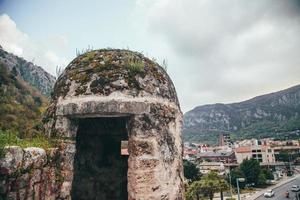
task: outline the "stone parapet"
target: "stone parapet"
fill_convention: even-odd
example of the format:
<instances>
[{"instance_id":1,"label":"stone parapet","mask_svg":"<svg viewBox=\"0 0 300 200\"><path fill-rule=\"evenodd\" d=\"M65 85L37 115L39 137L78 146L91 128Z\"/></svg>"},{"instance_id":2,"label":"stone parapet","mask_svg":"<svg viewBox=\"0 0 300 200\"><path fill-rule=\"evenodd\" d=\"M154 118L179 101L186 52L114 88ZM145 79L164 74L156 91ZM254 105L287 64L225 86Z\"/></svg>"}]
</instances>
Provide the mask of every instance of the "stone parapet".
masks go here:
<instances>
[{"instance_id":1,"label":"stone parapet","mask_svg":"<svg viewBox=\"0 0 300 200\"><path fill-rule=\"evenodd\" d=\"M74 159L72 157L75 151L69 143L62 143L59 148L53 148L45 150L41 148L31 147L24 149L18 146L13 146L5 147L4 152L4 157L0 159L0 199L20 199L24 200L31 199L47 200L62 199L70 199L70 189L66 189L71 183L73 175L71 166L62 165L68 163L68 159Z\"/></svg>"}]
</instances>

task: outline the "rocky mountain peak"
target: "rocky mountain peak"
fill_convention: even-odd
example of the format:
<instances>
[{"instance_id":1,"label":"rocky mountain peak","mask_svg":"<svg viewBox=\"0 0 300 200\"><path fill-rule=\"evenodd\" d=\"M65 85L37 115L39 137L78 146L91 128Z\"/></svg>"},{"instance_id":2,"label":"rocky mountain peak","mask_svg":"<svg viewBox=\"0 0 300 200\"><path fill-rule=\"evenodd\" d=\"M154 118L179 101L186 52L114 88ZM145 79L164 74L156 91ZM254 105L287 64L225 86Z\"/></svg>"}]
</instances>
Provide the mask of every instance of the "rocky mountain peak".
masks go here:
<instances>
[{"instance_id":1,"label":"rocky mountain peak","mask_svg":"<svg viewBox=\"0 0 300 200\"><path fill-rule=\"evenodd\" d=\"M238 103L226 104L216 104L199 106L188 112L184 116L184 122L183 135L186 140L195 140L213 143L217 142L218 134L222 132L231 132L237 139L253 137L257 138L266 137L273 137L277 138L288 137L296 137L294 133L297 133L300 128L300 85L298 85L281 91L263 95Z\"/></svg>"},{"instance_id":2,"label":"rocky mountain peak","mask_svg":"<svg viewBox=\"0 0 300 200\"><path fill-rule=\"evenodd\" d=\"M19 75L21 78L32 86L39 90L42 94L46 96L50 96L51 92L52 92L55 81L55 77L50 74L43 69L42 67L35 65L31 62L29 62L24 59L6 51L0 46L0 62L1 62L7 66L9 70L10 71L15 75Z\"/></svg>"}]
</instances>

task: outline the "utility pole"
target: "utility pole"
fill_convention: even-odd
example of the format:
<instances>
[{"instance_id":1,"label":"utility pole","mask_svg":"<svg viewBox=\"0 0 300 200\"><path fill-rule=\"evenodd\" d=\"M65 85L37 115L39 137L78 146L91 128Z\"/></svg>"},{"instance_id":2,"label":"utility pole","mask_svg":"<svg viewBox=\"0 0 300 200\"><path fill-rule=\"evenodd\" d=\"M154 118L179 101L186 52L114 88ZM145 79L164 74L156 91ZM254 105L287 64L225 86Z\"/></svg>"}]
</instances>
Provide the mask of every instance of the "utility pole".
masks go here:
<instances>
[{"instance_id":1,"label":"utility pole","mask_svg":"<svg viewBox=\"0 0 300 200\"><path fill-rule=\"evenodd\" d=\"M237 178L236 180L237 188L238 196L238 200L240 200L240 195L239 186L239 182L244 182L245 180L245 178Z\"/></svg>"},{"instance_id":2,"label":"utility pole","mask_svg":"<svg viewBox=\"0 0 300 200\"><path fill-rule=\"evenodd\" d=\"M237 188L238 196L238 200L240 200L240 195L239 186L239 182L237 178L236 180Z\"/></svg>"},{"instance_id":3,"label":"utility pole","mask_svg":"<svg viewBox=\"0 0 300 200\"><path fill-rule=\"evenodd\" d=\"M230 185L230 189L231 199L232 197L232 188L231 175L231 170L229 165L229 179Z\"/></svg>"},{"instance_id":4,"label":"utility pole","mask_svg":"<svg viewBox=\"0 0 300 200\"><path fill-rule=\"evenodd\" d=\"M292 173L292 165L291 165L291 152L288 153L289 156L289 173ZM298 197L297 198L298 198ZM297 199L298 200L298 199Z\"/></svg>"},{"instance_id":5,"label":"utility pole","mask_svg":"<svg viewBox=\"0 0 300 200\"><path fill-rule=\"evenodd\" d=\"M289 167L291 171L291 154L289 152Z\"/></svg>"}]
</instances>

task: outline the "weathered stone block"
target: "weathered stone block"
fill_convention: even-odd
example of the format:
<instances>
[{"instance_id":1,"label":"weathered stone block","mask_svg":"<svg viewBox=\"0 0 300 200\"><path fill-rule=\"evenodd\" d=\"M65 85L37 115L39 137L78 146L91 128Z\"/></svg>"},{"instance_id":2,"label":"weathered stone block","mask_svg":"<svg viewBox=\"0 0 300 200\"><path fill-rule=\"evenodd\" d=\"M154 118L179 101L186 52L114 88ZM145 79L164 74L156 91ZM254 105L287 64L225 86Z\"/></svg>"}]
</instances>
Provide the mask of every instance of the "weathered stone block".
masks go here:
<instances>
[{"instance_id":1,"label":"weathered stone block","mask_svg":"<svg viewBox=\"0 0 300 200\"><path fill-rule=\"evenodd\" d=\"M144 158L137 158L139 159L131 160L132 163L133 161L133 167L137 170L152 170L158 166L160 162L158 159Z\"/></svg>"},{"instance_id":2,"label":"weathered stone block","mask_svg":"<svg viewBox=\"0 0 300 200\"><path fill-rule=\"evenodd\" d=\"M154 153L154 149L153 145L150 141L134 140L130 140L129 143L129 154L135 156L140 156L145 154L149 155L153 155Z\"/></svg>"},{"instance_id":3,"label":"weathered stone block","mask_svg":"<svg viewBox=\"0 0 300 200\"><path fill-rule=\"evenodd\" d=\"M66 199L67 197L69 200L70 196L71 188L72 184L71 182L63 182L61 186L60 194L60 198Z\"/></svg>"},{"instance_id":4,"label":"weathered stone block","mask_svg":"<svg viewBox=\"0 0 300 200\"><path fill-rule=\"evenodd\" d=\"M29 173L24 173L26 174L20 174L20 176L16 179L15 184L17 184L17 189L25 188L29 186L30 184L30 177Z\"/></svg>"},{"instance_id":5,"label":"weathered stone block","mask_svg":"<svg viewBox=\"0 0 300 200\"><path fill-rule=\"evenodd\" d=\"M30 181L34 184L41 182L42 178L42 171L39 169L34 169L34 171L33 169L31 173L31 177Z\"/></svg>"},{"instance_id":6,"label":"weathered stone block","mask_svg":"<svg viewBox=\"0 0 300 200\"><path fill-rule=\"evenodd\" d=\"M76 150L75 143L70 141L63 143L61 143L60 150L60 161L59 165L62 170L73 170L73 166L74 158Z\"/></svg>"},{"instance_id":7,"label":"weathered stone block","mask_svg":"<svg viewBox=\"0 0 300 200\"><path fill-rule=\"evenodd\" d=\"M25 200L30 199L30 198L27 193L28 193L27 189L25 188L23 189L18 190L18 195L20 199L21 200Z\"/></svg>"},{"instance_id":8,"label":"weathered stone block","mask_svg":"<svg viewBox=\"0 0 300 200\"><path fill-rule=\"evenodd\" d=\"M59 153L60 153L58 148L49 148L47 151L47 160L49 164L49 166L56 166L57 163L61 161L59 161L60 157Z\"/></svg>"},{"instance_id":9,"label":"weathered stone block","mask_svg":"<svg viewBox=\"0 0 300 200\"><path fill-rule=\"evenodd\" d=\"M47 162L47 158L45 150L41 148L31 147L24 149L23 169L27 169L32 167L33 168L39 168L43 166Z\"/></svg>"},{"instance_id":10,"label":"weathered stone block","mask_svg":"<svg viewBox=\"0 0 300 200\"><path fill-rule=\"evenodd\" d=\"M7 195L7 199L10 200L16 200L17 198L17 193L15 192L11 192Z\"/></svg>"},{"instance_id":11,"label":"weathered stone block","mask_svg":"<svg viewBox=\"0 0 300 200\"><path fill-rule=\"evenodd\" d=\"M0 159L0 174L11 174L15 172L21 167L23 158L23 151L21 147L17 146L9 146L11 147L6 147L4 148L4 152L5 156L4 157Z\"/></svg>"},{"instance_id":12,"label":"weathered stone block","mask_svg":"<svg viewBox=\"0 0 300 200\"><path fill-rule=\"evenodd\" d=\"M33 190L33 199L42 200L46 199L45 198L45 194L43 188L44 190L43 185L42 183L38 183L34 185Z\"/></svg>"}]
</instances>

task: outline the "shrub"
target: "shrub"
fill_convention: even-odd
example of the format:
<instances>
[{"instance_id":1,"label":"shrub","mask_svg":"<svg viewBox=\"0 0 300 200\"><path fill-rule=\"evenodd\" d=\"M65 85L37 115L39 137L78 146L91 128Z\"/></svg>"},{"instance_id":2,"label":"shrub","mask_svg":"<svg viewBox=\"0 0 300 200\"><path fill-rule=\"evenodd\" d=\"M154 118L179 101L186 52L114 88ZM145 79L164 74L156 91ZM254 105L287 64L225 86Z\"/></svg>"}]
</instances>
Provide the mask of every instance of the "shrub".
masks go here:
<instances>
[{"instance_id":1,"label":"shrub","mask_svg":"<svg viewBox=\"0 0 300 200\"><path fill-rule=\"evenodd\" d=\"M132 57L128 57L125 62L125 67L131 72L136 73L140 72L144 69L144 65L143 61Z\"/></svg>"},{"instance_id":2,"label":"shrub","mask_svg":"<svg viewBox=\"0 0 300 200\"><path fill-rule=\"evenodd\" d=\"M199 170L195 164L187 160L183 160L184 174L185 178L190 180L193 181L199 180L201 176L201 174Z\"/></svg>"},{"instance_id":3,"label":"shrub","mask_svg":"<svg viewBox=\"0 0 300 200\"><path fill-rule=\"evenodd\" d=\"M127 62L126 63L126 68L130 70L132 72L136 73L141 72L144 68L144 63L142 61L136 60L132 60Z\"/></svg>"},{"instance_id":4,"label":"shrub","mask_svg":"<svg viewBox=\"0 0 300 200\"><path fill-rule=\"evenodd\" d=\"M34 137L21 139L19 138L17 133L16 132L8 131L0 131L0 158L4 156L4 148L7 146L19 146L23 148L30 147L39 147L45 149L47 149L54 146L55 145L54 141L52 141L45 137L44 135L40 134L35 135Z\"/></svg>"}]
</instances>

